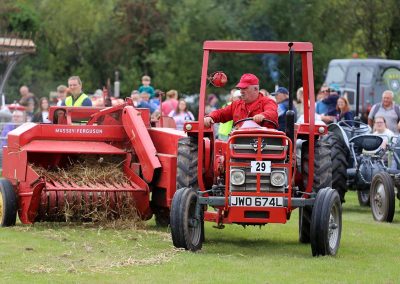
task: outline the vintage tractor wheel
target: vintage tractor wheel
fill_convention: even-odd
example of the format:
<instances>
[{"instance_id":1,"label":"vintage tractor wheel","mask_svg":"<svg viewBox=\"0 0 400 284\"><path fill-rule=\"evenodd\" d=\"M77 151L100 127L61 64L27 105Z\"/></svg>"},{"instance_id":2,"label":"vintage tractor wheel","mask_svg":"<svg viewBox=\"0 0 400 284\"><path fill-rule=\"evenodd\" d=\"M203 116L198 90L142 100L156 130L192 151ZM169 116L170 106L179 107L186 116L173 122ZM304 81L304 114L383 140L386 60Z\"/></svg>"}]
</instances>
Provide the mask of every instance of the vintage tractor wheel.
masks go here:
<instances>
[{"instance_id":1,"label":"vintage tractor wheel","mask_svg":"<svg viewBox=\"0 0 400 284\"><path fill-rule=\"evenodd\" d=\"M172 201L170 219L171 233L174 246L178 248L184 248L188 250L195 251L199 250L202 248L204 225L204 220L202 208L196 208L198 196L194 190L190 188L183 188L176 191ZM201 210L198 212L195 210Z\"/></svg>"},{"instance_id":2,"label":"vintage tractor wheel","mask_svg":"<svg viewBox=\"0 0 400 284\"><path fill-rule=\"evenodd\" d=\"M313 187L313 191L317 193L320 188L328 187L332 187L332 175L330 154L330 150L327 144L322 142L318 140L315 140L314 151L314 164ZM309 159L308 146L308 142L304 142L302 146L302 174L304 186L306 189L309 173L308 163Z\"/></svg>"},{"instance_id":3,"label":"vintage tractor wheel","mask_svg":"<svg viewBox=\"0 0 400 284\"><path fill-rule=\"evenodd\" d=\"M393 180L389 174L385 172L380 172L373 177L370 189L371 209L373 217L376 221L385 222L392 222L394 216L395 206L395 196Z\"/></svg>"},{"instance_id":4,"label":"vintage tractor wheel","mask_svg":"<svg viewBox=\"0 0 400 284\"><path fill-rule=\"evenodd\" d=\"M310 238L312 251L312 256L336 255L339 247L342 227L342 207L339 194L335 189L329 188L323 188L318 193L313 208L311 222Z\"/></svg>"},{"instance_id":5,"label":"vintage tractor wheel","mask_svg":"<svg viewBox=\"0 0 400 284\"><path fill-rule=\"evenodd\" d=\"M332 174L332 188L336 189L340 196L342 204L346 200L344 199L347 189L347 171L348 163L347 159L349 152L346 146L335 134L330 132L322 138L322 141L328 144L331 150Z\"/></svg>"},{"instance_id":6,"label":"vintage tractor wheel","mask_svg":"<svg viewBox=\"0 0 400 284\"><path fill-rule=\"evenodd\" d=\"M0 179L0 223L1 227L14 226L16 222L17 206L16 194L12 185L8 180L4 179Z\"/></svg>"},{"instance_id":7,"label":"vintage tractor wheel","mask_svg":"<svg viewBox=\"0 0 400 284\"><path fill-rule=\"evenodd\" d=\"M177 183L176 190L186 187L197 188L197 176L198 152L198 148L197 139L194 137L186 137L180 139L178 143L177 171Z\"/></svg>"},{"instance_id":8,"label":"vintage tractor wheel","mask_svg":"<svg viewBox=\"0 0 400 284\"><path fill-rule=\"evenodd\" d=\"M302 243L310 243L310 228L312 211L312 207L308 206L304 206L306 207L300 207L299 210L299 241Z\"/></svg>"},{"instance_id":9,"label":"vintage tractor wheel","mask_svg":"<svg viewBox=\"0 0 400 284\"><path fill-rule=\"evenodd\" d=\"M361 206L370 206L370 192L367 191L357 190L357 194L360 207Z\"/></svg>"}]
</instances>

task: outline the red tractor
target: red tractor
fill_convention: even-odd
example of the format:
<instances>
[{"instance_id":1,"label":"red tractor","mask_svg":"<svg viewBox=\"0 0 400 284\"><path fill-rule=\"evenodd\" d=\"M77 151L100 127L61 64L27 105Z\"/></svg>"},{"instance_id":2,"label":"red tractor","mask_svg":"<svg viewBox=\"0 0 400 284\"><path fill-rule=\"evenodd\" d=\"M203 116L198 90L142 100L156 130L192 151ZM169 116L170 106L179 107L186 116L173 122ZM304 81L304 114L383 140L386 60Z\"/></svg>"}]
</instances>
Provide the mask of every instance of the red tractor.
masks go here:
<instances>
[{"instance_id":1,"label":"red tractor","mask_svg":"<svg viewBox=\"0 0 400 284\"><path fill-rule=\"evenodd\" d=\"M51 107L49 118L54 124L44 124L26 123L8 134L8 145L3 150L3 177L0 181L0 226L15 226L17 212L22 223L29 224L39 221L63 221L89 217L89 213L106 210L111 217L134 212L142 219L147 220L155 213L157 224L165 225L169 223L169 209L176 186L177 150L178 140L186 136L184 132L169 128L151 126L149 109L136 109L129 99L124 104L109 108L75 107ZM92 171L86 179L75 180L69 173L72 165L82 165L80 171L84 173L87 169L84 163L89 160L94 161L97 167L102 167L102 172ZM107 174L116 168L120 168L120 180ZM157 122L166 125L170 117ZM107 164L103 167L105 161L114 161Z\"/></svg>"},{"instance_id":2,"label":"red tractor","mask_svg":"<svg viewBox=\"0 0 400 284\"><path fill-rule=\"evenodd\" d=\"M320 137L327 132L326 125L315 125L315 103L312 61L313 44L304 42L254 42L232 41L205 41L203 48L203 61L199 105L199 122L186 122L184 128L188 136L179 140L178 153L177 190L172 200L170 220L172 238L174 246L193 251L201 250L204 239L204 221L216 222L216 228L223 228L224 224L255 225L264 225L270 223L286 223L294 209L299 208L299 225L300 243L311 243L312 255L335 255L339 247L342 225L342 209L340 199L336 190L331 188L332 182L330 151L328 145L321 142ZM227 142L214 139L213 130L204 128L204 119L207 79L226 78L226 76L207 76L209 60L211 53L290 53L290 66L289 101L293 101L294 54L300 54L302 64L302 81L304 92L304 123L295 123L292 109L286 113L286 131L282 132L277 130L259 126L251 118L236 122L237 128L231 134ZM222 85L219 81L215 85Z\"/></svg>"}]
</instances>

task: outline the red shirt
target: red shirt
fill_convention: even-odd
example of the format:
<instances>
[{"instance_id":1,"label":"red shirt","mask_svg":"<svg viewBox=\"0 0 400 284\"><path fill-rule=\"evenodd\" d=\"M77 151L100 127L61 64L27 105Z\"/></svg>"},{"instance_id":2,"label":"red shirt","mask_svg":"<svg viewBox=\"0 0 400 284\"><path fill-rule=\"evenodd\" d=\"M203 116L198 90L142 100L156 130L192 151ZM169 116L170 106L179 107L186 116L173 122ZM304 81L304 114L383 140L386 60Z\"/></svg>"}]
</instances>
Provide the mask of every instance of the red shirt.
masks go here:
<instances>
[{"instance_id":1,"label":"red shirt","mask_svg":"<svg viewBox=\"0 0 400 284\"><path fill-rule=\"evenodd\" d=\"M275 101L267 97L265 97L260 93L258 98L254 102L247 104L242 100L237 100L232 103L224 108L211 112L208 116L212 118L215 123L223 122L222 123L232 120L235 122L241 119L252 117L258 114L262 114L265 118L275 122L278 126L278 118L277 105ZM265 126L272 128L277 128L271 123L265 122Z\"/></svg>"}]
</instances>

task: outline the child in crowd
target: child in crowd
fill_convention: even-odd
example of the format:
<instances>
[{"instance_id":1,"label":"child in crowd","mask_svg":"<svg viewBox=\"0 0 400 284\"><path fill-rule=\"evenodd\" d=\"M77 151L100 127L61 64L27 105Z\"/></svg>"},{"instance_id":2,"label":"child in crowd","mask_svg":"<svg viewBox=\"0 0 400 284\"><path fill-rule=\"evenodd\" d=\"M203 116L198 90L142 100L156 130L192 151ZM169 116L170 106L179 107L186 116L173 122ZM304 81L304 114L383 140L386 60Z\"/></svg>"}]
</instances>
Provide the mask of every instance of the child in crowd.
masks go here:
<instances>
[{"instance_id":1,"label":"child in crowd","mask_svg":"<svg viewBox=\"0 0 400 284\"><path fill-rule=\"evenodd\" d=\"M151 84L151 77L146 75L142 77L142 86L140 86L138 90L140 94L141 93L148 93L150 95L150 99L152 99L153 98L155 94L155 90L154 89L150 84Z\"/></svg>"}]
</instances>

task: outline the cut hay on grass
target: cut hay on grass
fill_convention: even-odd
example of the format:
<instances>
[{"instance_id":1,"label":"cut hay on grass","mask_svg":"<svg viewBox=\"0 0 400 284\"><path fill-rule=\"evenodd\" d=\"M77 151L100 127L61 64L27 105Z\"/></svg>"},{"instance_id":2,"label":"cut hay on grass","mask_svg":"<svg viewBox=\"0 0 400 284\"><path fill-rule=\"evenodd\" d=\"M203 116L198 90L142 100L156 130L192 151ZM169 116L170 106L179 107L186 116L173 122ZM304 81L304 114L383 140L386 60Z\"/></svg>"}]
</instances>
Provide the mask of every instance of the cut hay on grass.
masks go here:
<instances>
[{"instance_id":1,"label":"cut hay on grass","mask_svg":"<svg viewBox=\"0 0 400 284\"><path fill-rule=\"evenodd\" d=\"M41 205L39 212L39 220L48 221L66 221L93 222L106 227L117 228L135 228L143 226L135 205L135 201L131 192L127 191L109 191L87 190L81 191L65 190L63 202L59 201L57 195L57 205L50 210L49 202ZM59 167L48 169L32 164L30 165L34 171L48 182L54 184L60 184L65 187L100 188L130 188L132 184L123 171L122 167L123 161L121 157L107 156L101 157L90 155L83 155L73 159L68 157L68 163L63 167ZM53 192L47 192L45 187L42 193L48 195L42 199L49 200L49 194L56 194Z\"/></svg>"}]
</instances>

